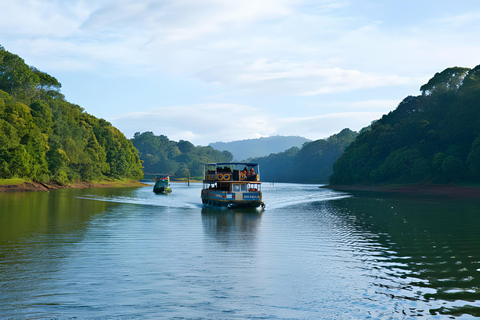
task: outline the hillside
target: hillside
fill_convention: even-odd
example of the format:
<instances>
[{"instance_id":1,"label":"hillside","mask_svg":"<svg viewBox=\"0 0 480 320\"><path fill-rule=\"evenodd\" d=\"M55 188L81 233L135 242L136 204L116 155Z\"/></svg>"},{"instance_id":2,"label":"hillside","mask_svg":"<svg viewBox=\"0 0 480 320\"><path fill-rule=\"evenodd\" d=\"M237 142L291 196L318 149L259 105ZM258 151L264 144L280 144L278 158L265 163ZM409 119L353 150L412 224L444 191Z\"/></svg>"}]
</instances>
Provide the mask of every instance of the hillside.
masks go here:
<instances>
[{"instance_id":1,"label":"hillside","mask_svg":"<svg viewBox=\"0 0 480 320\"><path fill-rule=\"evenodd\" d=\"M18 178L45 183L50 182L65 184L75 181L96 181L106 179L139 179L143 176L141 163L136 150L120 131L106 121L87 114L80 106L67 102L60 92L61 84L53 77L26 64L23 59L0 46L0 179Z\"/></svg>"},{"instance_id":2,"label":"hillside","mask_svg":"<svg viewBox=\"0 0 480 320\"><path fill-rule=\"evenodd\" d=\"M187 141L181 140L177 142L170 140L165 135L156 136L151 132L147 132L141 133L137 132L131 140L134 145L138 150L140 158L143 162L145 175L163 174L167 174L171 175L175 178L185 178L190 174L191 177L202 178L204 164L212 162L229 162L233 159L231 153L227 151L218 151L209 146L195 146L191 143Z\"/></svg>"},{"instance_id":3,"label":"hillside","mask_svg":"<svg viewBox=\"0 0 480 320\"><path fill-rule=\"evenodd\" d=\"M332 167L334 162L338 159L348 145L357 137L357 133L348 129L344 129L340 133L333 135L328 138L305 143L301 148L293 147L281 153L271 154L269 156L249 159L253 162L259 163L261 168L261 177L263 181L276 182L295 182L318 183L327 183L329 178L333 171Z\"/></svg>"},{"instance_id":4,"label":"hillside","mask_svg":"<svg viewBox=\"0 0 480 320\"><path fill-rule=\"evenodd\" d=\"M228 142L220 142L210 143L209 146L221 151L227 150L232 153L234 161L242 161L250 158L267 156L269 154L282 152L293 147L297 147L300 148L305 142L309 142L312 140L297 136L274 136L270 137L266 137L257 139L250 139Z\"/></svg>"},{"instance_id":5,"label":"hillside","mask_svg":"<svg viewBox=\"0 0 480 320\"><path fill-rule=\"evenodd\" d=\"M330 180L333 185L337 184L434 183L480 183L480 65L473 69L454 67L437 74L420 88L422 94L418 96L410 96L405 98L396 109L375 122L352 143L334 165L334 173Z\"/></svg>"}]
</instances>

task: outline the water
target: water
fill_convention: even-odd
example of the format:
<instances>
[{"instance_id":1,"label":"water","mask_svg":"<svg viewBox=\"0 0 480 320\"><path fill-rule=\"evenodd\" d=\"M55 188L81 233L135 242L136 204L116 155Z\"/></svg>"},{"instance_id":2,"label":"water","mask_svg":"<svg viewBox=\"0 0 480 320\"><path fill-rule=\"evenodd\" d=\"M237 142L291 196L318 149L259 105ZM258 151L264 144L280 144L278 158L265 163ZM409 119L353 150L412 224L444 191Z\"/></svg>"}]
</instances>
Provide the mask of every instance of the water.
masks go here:
<instances>
[{"instance_id":1,"label":"water","mask_svg":"<svg viewBox=\"0 0 480 320\"><path fill-rule=\"evenodd\" d=\"M0 194L0 318L166 318L221 319L406 319L417 317L428 319L460 318L465 319L480 315L480 204L478 200L455 200L371 194L349 194L336 192L313 185L263 183L265 211L201 209L200 184L172 184L172 195L155 195L150 187L131 189L92 189Z\"/></svg>"}]
</instances>

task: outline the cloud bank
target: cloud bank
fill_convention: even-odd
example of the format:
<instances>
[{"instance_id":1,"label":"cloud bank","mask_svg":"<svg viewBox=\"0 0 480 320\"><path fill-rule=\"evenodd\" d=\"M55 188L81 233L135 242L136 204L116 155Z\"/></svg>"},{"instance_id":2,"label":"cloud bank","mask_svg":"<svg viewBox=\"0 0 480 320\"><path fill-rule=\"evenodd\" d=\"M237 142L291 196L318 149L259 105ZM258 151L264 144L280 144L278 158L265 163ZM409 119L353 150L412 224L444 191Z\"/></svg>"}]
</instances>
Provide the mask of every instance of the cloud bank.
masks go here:
<instances>
[{"instance_id":1,"label":"cloud bank","mask_svg":"<svg viewBox=\"0 0 480 320\"><path fill-rule=\"evenodd\" d=\"M20 0L3 3L0 24L0 44L23 57L28 63L55 76L59 74L64 90L70 92L89 113L101 115L111 121L129 136L135 131L158 131L156 122L165 120L166 132L154 132L197 142L252 138L276 134L301 135L311 139L323 138L345 127L357 130L394 108L406 95L418 93L418 88L437 72L452 66L473 67L479 63L480 43L474 41L480 30L480 2L471 0L453 2L426 0L421 2L409 0L399 2L331 0L268 0L260 1L206 0L201 2L190 0L75 0L71 1L43 0ZM85 91L78 81L82 76L94 87L112 88L117 82L120 89L106 101L100 90ZM135 113L126 114L124 110L132 107L125 101L136 101ZM212 120L205 116L208 112L221 115L212 127ZM387 108L372 108L382 101L390 101ZM145 92L145 83L151 84L152 90ZM255 119L247 118L246 112L255 114ZM127 91L121 81L127 81L130 85Z\"/></svg>"}]
</instances>

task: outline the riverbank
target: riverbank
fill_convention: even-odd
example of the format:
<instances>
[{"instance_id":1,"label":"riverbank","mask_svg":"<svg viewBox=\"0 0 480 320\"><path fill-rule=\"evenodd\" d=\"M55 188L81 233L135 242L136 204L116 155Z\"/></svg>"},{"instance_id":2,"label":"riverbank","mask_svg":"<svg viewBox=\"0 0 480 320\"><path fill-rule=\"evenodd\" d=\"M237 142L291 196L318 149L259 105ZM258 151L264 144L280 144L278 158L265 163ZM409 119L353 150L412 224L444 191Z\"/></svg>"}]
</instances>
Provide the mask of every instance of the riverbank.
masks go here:
<instances>
[{"instance_id":1,"label":"riverbank","mask_svg":"<svg viewBox=\"0 0 480 320\"><path fill-rule=\"evenodd\" d=\"M63 185L56 183L52 182L46 183L27 181L23 181L19 180L15 181L4 180L0 180L0 192L15 192L38 191L46 191L58 189L79 188L103 188L132 187L141 187L149 185L139 181L134 180L130 181L110 181L88 182L81 181L72 183L67 185Z\"/></svg>"},{"instance_id":2,"label":"riverbank","mask_svg":"<svg viewBox=\"0 0 480 320\"><path fill-rule=\"evenodd\" d=\"M414 195L441 196L452 198L480 198L480 185L434 185L431 184L427 185L327 185L322 187L338 191L350 191L373 192L392 193Z\"/></svg>"}]
</instances>

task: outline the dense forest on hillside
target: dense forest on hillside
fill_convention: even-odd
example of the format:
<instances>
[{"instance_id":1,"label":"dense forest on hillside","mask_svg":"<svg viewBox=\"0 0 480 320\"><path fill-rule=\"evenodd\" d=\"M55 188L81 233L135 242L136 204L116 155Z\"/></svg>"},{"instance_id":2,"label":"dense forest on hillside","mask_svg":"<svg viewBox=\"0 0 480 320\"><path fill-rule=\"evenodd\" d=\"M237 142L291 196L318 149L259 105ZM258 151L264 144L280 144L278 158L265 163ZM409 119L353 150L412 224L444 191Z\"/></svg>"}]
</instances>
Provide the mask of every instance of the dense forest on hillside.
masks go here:
<instances>
[{"instance_id":1,"label":"dense forest on hillside","mask_svg":"<svg viewBox=\"0 0 480 320\"><path fill-rule=\"evenodd\" d=\"M145 174L169 174L176 178L186 178L190 173L190 177L203 178L203 168L205 163L226 162L230 162L233 158L231 153L227 151L218 151L209 146L195 146L191 143L187 141L181 140L179 142L171 141L165 135L156 136L151 132L147 132L141 133L137 132L131 140L139 152L140 157L143 162Z\"/></svg>"},{"instance_id":2,"label":"dense forest on hillside","mask_svg":"<svg viewBox=\"0 0 480 320\"><path fill-rule=\"evenodd\" d=\"M418 96L409 96L400 103L397 108L371 125L370 129L359 135L355 142L350 145L334 166L334 173L329 181L333 184L382 183L437 183L480 182L480 65L473 69L454 67L437 74L420 88L422 94Z\"/></svg>"},{"instance_id":3,"label":"dense forest on hillside","mask_svg":"<svg viewBox=\"0 0 480 320\"><path fill-rule=\"evenodd\" d=\"M327 183L333 171L332 167L334 162L338 159L348 145L354 141L358 134L350 129L344 129L340 133L333 135L326 139L322 139L306 143L301 148L293 147L283 152L269 155L270 156L248 159L251 161L260 164L262 181L281 182Z\"/></svg>"},{"instance_id":4,"label":"dense forest on hillside","mask_svg":"<svg viewBox=\"0 0 480 320\"><path fill-rule=\"evenodd\" d=\"M235 161L242 161L250 158L261 157L276 153L282 152L293 147L297 147L300 148L305 142L311 142L311 140L297 136L273 136L269 137L264 137L256 139L248 139L229 142L219 142L211 143L208 145L220 151L226 150L231 152Z\"/></svg>"},{"instance_id":5,"label":"dense forest on hillside","mask_svg":"<svg viewBox=\"0 0 480 320\"><path fill-rule=\"evenodd\" d=\"M60 92L61 85L55 78L28 65L17 55L10 53L0 46L0 179L13 178L22 178L42 182L55 181L64 185L74 180L92 181L106 179L138 179L143 176L141 163L138 154L133 145L121 132L106 121L87 114L80 106L67 102Z\"/></svg>"}]
</instances>

